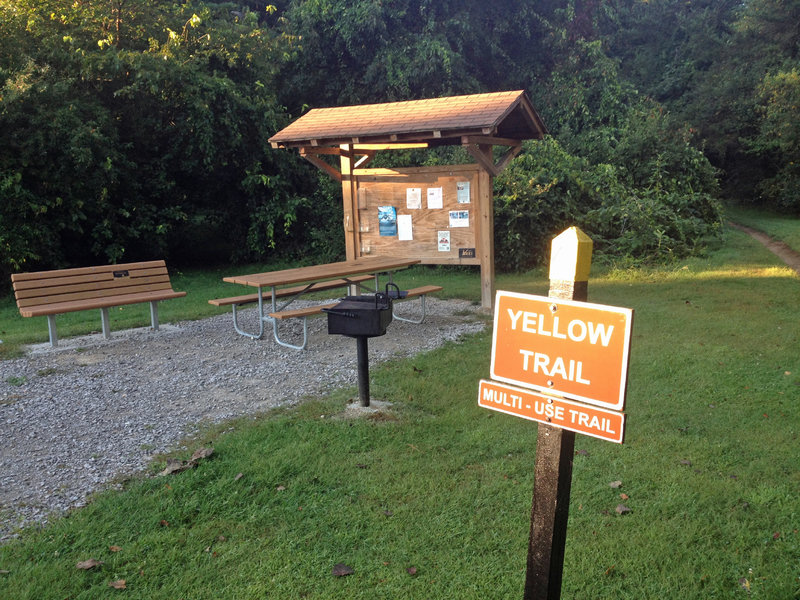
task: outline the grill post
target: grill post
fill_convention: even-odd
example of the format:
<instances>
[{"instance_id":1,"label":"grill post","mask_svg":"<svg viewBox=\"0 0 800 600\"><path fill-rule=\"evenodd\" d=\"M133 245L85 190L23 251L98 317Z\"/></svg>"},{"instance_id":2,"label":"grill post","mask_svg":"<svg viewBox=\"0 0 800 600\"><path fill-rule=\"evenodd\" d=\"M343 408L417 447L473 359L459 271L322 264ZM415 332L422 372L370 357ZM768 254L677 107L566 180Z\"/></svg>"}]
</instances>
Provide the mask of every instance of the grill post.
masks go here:
<instances>
[{"instance_id":1,"label":"grill post","mask_svg":"<svg viewBox=\"0 0 800 600\"><path fill-rule=\"evenodd\" d=\"M356 336L357 346L357 360L359 396L361 407L369 407L370 403L370 391L368 353L368 336Z\"/></svg>"}]
</instances>

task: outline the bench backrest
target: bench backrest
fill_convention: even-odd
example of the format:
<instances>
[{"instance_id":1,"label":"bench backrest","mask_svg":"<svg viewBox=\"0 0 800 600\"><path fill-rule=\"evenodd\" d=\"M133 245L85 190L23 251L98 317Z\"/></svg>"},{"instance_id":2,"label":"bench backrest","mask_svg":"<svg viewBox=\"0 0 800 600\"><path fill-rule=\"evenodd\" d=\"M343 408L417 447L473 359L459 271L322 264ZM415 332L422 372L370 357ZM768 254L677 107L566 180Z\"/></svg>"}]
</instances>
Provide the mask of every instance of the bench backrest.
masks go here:
<instances>
[{"instance_id":1,"label":"bench backrest","mask_svg":"<svg viewBox=\"0 0 800 600\"><path fill-rule=\"evenodd\" d=\"M171 291L171 284L164 260L133 263L13 274L11 277L16 299L19 308L106 297L156 291Z\"/></svg>"}]
</instances>

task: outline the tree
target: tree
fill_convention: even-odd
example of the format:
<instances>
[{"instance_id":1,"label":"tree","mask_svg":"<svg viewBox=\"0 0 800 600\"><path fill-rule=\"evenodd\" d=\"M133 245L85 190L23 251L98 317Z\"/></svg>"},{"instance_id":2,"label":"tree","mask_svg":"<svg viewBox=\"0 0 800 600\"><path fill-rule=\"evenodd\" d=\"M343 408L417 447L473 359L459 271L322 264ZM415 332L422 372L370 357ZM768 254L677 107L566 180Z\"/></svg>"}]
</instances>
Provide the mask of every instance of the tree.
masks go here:
<instances>
[{"instance_id":1,"label":"tree","mask_svg":"<svg viewBox=\"0 0 800 600\"><path fill-rule=\"evenodd\" d=\"M271 151L264 141L287 121L275 97L273 81L288 42L278 33L262 28L259 14L232 15L230 5L180 4L118 0L110 3L3 2L5 37L0 46L0 194L0 244L10 253L1 257L3 270L160 256L196 260L262 257L283 246L275 240L301 239L297 213L310 194L309 169L288 153ZM199 238L214 242L197 244Z\"/></svg>"},{"instance_id":2,"label":"tree","mask_svg":"<svg viewBox=\"0 0 800 600\"><path fill-rule=\"evenodd\" d=\"M774 177L781 167L768 152L759 152L758 148L767 149L761 144L746 147L741 140L756 139L762 127L759 121L765 113L761 109L763 84L766 77L791 68L798 56L800 35L800 0L750 0L737 7L731 33L711 66L699 77L686 104L684 115L695 124L705 142L705 150L712 161L725 172L726 194L747 201L758 201L765 197L757 193L760 181Z\"/></svg>"},{"instance_id":3,"label":"tree","mask_svg":"<svg viewBox=\"0 0 800 600\"><path fill-rule=\"evenodd\" d=\"M540 51L544 40L542 24L530 1L522 0L504 0L496 2L436 0L398 0L390 3L373 0L293 0L281 17L283 31L297 41L296 51L285 66L281 78L282 98L292 113L299 113L303 105L326 106L354 104L476 92L489 90L525 88L532 74L545 72L547 53Z\"/></svg>"},{"instance_id":4,"label":"tree","mask_svg":"<svg viewBox=\"0 0 800 600\"><path fill-rule=\"evenodd\" d=\"M800 61L795 61L796 66L778 71L774 74L767 74L758 89L758 111L760 118L758 133L750 140L749 150L758 156L769 157L774 174L760 182L757 188L760 198L768 204L800 214L800 122L797 117L800 104Z\"/></svg>"}]
</instances>

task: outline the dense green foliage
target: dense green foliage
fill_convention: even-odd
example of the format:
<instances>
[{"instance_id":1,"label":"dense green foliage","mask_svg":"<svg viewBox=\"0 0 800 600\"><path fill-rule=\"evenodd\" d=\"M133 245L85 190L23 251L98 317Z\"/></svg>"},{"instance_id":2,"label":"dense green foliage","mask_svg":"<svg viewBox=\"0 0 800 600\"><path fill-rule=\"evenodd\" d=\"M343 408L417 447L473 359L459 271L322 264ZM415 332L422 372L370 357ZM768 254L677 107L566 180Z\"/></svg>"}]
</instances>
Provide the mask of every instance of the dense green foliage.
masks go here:
<instances>
[{"instance_id":1,"label":"dense green foliage","mask_svg":"<svg viewBox=\"0 0 800 600\"><path fill-rule=\"evenodd\" d=\"M0 189L3 195L0 229L3 271L40 265L59 266L90 259L109 261L163 256L179 262L257 258L278 245L291 253L326 225L311 196L316 193L316 173L289 153L269 151L264 140L288 122L275 97L272 81L290 41L262 25L254 12L233 17L228 6L136 2L103 4L86 2L64 7L62 2L2 3L0 21L14 36L0 36L0 65L3 83L0 110Z\"/></svg>"},{"instance_id":2,"label":"dense green foliage","mask_svg":"<svg viewBox=\"0 0 800 600\"><path fill-rule=\"evenodd\" d=\"M629 81L699 130L706 154L715 165L722 169L726 193L742 201L776 206L800 214L800 196L791 192L800 188L800 171L795 167L798 145L785 135L787 128L796 127L798 84L796 73L800 66L800 0L697 0L690 2L671 0L644 2L640 0L617 0L615 18L607 20L601 28L610 41L610 53L620 59L623 73Z\"/></svg>"},{"instance_id":3,"label":"dense green foliage","mask_svg":"<svg viewBox=\"0 0 800 600\"><path fill-rule=\"evenodd\" d=\"M727 194L800 212L797 105L800 94L800 0L697 1L669 0L465 1L287 0L271 5L253 0L236 4L220 2L0 0L0 277L12 271L164 256L174 264L272 259L282 255L326 259L341 256L339 189L291 152L270 150L267 138L311 106L326 106L511 89L526 89L554 137L540 148L533 144L497 182L497 228L500 266L521 267L540 260L544 239L564 223L581 223L599 240L598 247L628 260L659 260L695 251L718 226L718 175Z\"/></svg>"},{"instance_id":4,"label":"dense green foliage","mask_svg":"<svg viewBox=\"0 0 800 600\"><path fill-rule=\"evenodd\" d=\"M704 240L718 233L721 222L721 206L697 181L695 190L690 178L675 177L658 153L650 154L648 178L637 184L633 170L607 163L593 164L585 158L570 154L554 139L547 140L528 144L526 153L518 159L498 178L496 187L497 253L500 268L519 270L536 263L538 257L547 256L551 235L575 223L591 236L601 257L620 266L632 259L656 261L687 256L700 249ZM698 160L697 151L686 144L686 161ZM637 165L632 155L631 164Z\"/></svg>"}]
</instances>

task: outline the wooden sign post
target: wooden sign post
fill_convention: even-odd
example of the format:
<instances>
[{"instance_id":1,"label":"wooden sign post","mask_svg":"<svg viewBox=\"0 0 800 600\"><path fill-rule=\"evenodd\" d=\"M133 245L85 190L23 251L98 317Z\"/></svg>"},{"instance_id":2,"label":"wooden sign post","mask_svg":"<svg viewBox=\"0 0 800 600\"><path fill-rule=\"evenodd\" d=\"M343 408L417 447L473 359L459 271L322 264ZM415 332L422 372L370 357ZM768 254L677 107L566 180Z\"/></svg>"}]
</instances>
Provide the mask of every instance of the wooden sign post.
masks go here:
<instances>
[{"instance_id":1,"label":"wooden sign post","mask_svg":"<svg viewBox=\"0 0 800 600\"><path fill-rule=\"evenodd\" d=\"M588 303L588 279L591 263L592 240L574 226L555 238L552 247L549 296L545 297L499 291L496 297L491 366L492 381L482 380L479 386L479 406L539 422L535 463L534 484L524 600L556 600L560 599L572 474L575 434L580 433L618 443L623 443L625 423L624 406L633 310Z\"/></svg>"},{"instance_id":2,"label":"wooden sign post","mask_svg":"<svg viewBox=\"0 0 800 600\"><path fill-rule=\"evenodd\" d=\"M575 432L539 423L535 463L534 484L524 600L556 600L560 599L571 486L575 436ZM567 300L587 301L588 297L588 281L593 243L584 233L576 228L571 228L554 239L551 252L549 297Z\"/></svg>"}]
</instances>

